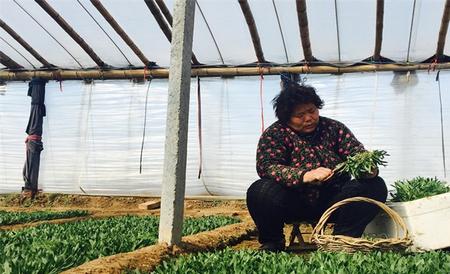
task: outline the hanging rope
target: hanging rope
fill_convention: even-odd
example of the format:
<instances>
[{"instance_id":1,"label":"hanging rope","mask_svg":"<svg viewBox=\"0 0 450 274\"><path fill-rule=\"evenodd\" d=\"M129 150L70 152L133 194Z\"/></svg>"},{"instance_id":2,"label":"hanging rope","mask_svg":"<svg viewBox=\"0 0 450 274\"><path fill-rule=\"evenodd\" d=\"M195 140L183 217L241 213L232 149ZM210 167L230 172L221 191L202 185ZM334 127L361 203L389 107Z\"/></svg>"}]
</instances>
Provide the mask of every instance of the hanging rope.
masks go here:
<instances>
[{"instance_id":1,"label":"hanging rope","mask_svg":"<svg viewBox=\"0 0 450 274\"><path fill-rule=\"evenodd\" d=\"M202 171L203 159L202 154L203 156L202 141L202 121L201 116L202 118L201 109L201 89L200 78L201 77L197 76L197 120L198 130L199 150L199 166L198 179L200 179L201 177ZM205 189L209 195L214 196L214 195L208 188L203 179L201 179L202 183Z\"/></svg>"},{"instance_id":2,"label":"hanging rope","mask_svg":"<svg viewBox=\"0 0 450 274\"><path fill-rule=\"evenodd\" d=\"M141 146L140 157L140 165L139 172L141 175L142 171L143 154L145 139L146 128L147 116L147 111L148 99L149 91L152 79L153 78L149 78L149 80L146 92L145 102L144 119L143 130Z\"/></svg>"},{"instance_id":3,"label":"hanging rope","mask_svg":"<svg viewBox=\"0 0 450 274\"><path fill-rule=\"evenodd\" d=\"M430 71L435 71L438 61L437 57L436 59L435 57L433 61L428 67L428 68L427 72L430 73Z\"/></svg>"},{"instance_id":4,"label":"hanging rope","mask_svg":"<svg viewBox=\"0 0 450 274\"><path fill-rule=\"evenodd\" d=\"M80 146L81 153L79 153L80 158L79 160L79 164L82 164L82 171L88 174L88 166L86 163L89 156L89 152L86 147L86 143L88 138L89 125L90 117L90 113L92 105L92 97L94 81L89 82L88 97L87 109L85 117L85 121L81 122L86 126L80 126L81 148ZM81 183L81 175L78 178L78 187L84 194L88 193L82 188ZM83 94L82 104L82 108L81 112L84 113L84 106L87 104L84 104L85 99ZM84 120L82 116L80 120ZM84 83L87 84L86 80Z\"/></svg>"},{"instance_id":5,"label":"hanging rope","mask_svg":"<svg viewBox=\"0 0 450 274\"><path fill-rule=\"evenodd\" d=\"M443 118L443 114L442 99L440 81L439 75L440 73L440 69L437 73L436 78L437 83L438 82L439 99L440 107L440 114L441 132L441 138L442 152L442 156L444 171L444 178L446 178L446 174L445 149L444 137Z\"/></svg>"},{"instance_id":6,"label":"hanging rope","mask_svg":"<svg viewBox=\"0 0 450 274\"><path fill-rule=\"evenodd\" d=\"M57 71L52 71L51 74L52 74L52 78L56 80L55 81L59 83L59 86L60 92L63 92L63 87L62 82L63 80L61 74L61 70L55 70Z\"/></svg>"},{"instance_id":7,"label":"hanging rope","mask_svg":"<svg viewBox=\"0 0 450 274\"><path fill-rule=\"evenodd\" d=\"M198 131L199 151L199 164L198 179L200 179L202 171L202 132L201 107L201 103L200 84L200 78L201 77L197 76L197 119Z\"/></svg>"},{"instance_id":8,"label":"hanging rope","mask_svg":"<svg viewBox=\"0 0 450 274\"><path fill-rule=\"evenodd\" d=\"M260 72L260 101L261 119L261 132L263 133L265 129L264 124L264 115L263 98L263 81L264 79L263 70L260 66L259 70Z\"/></svg>"}]
</instances>

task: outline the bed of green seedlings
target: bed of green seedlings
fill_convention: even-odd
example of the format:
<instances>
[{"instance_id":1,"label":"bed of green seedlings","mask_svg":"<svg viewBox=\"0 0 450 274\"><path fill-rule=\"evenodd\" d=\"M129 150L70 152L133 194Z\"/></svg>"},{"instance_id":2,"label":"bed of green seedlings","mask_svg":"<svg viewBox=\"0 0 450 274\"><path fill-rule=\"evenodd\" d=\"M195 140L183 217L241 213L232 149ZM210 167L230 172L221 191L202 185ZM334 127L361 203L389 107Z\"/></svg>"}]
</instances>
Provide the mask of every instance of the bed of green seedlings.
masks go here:
<instances>
[{"instance_id":1,"label":"bed of green seedlings","mask_svg":"<svg viewBox=\"0 0 450 274\"><path fill-rule=\"evenodd\" d=\"M384 274L388 273L403 274L446 274L450 273L450 254L443 252L432 252L408 255L388 252L358 253L353 254L316 252L303 256L285 253L271 253L247 250L234 251L230 248L216 252L192 254L165 261L156 268L153 273L168 274L208 273L212 274L229 273L259 273L277 273L281 274L288 273L307 274L311 273L328 274L353 274L357 273L372 274Z\"/></svg>"},{"instance_id":2,"label":"bed of green seedlings","mask_svg":"<svg viewBox=\"0 0 450 274\"><path fill-rule=\"evenodd\" d=\"M346 173L350 174L354 178L360 178L364 175L372 172L376 168L381 165L386 167L387 162L383 160L385 156L389 156L386 151L382 150L374 150L372 151L365 151L348 157L345 162L338 164L334 170L335 172L340 173Z\"/></svg>"},{"instance_id":3,"label":"bed of green seedlings","mask_svg":"<svg viewBox=\"0 0 450 274\"><path fill-rule=\"evenodd\" d=\"M57 219L77 217L81 217L89 215L88 211L82 210L73 210L58 212L45 211L25 212L16 212L4 211L0 210L0 225L9 225L27 223L36 221Z\"/></svg>"},{"instance_id":4,"label":"bed of green seedlings","mask_svg":"<svg viewBox=\"0 0 450 274\"><path fill-rule=\"evenodd\" d=\"M100 257L112 255L117 253L128 252L146 246L154 244L157 240L159 218L153 216L139 217L134 215L114 218L80 221L58 225L52 224L45 224L30 228L14 231L0 231L0 273L57 273ZM183 230L183 235L193 234L240 221L232 217L210 216L199 218L188 218L184 221Z\"/></svg>"},{"instance_id":5,"label":"bed of green seedlings","mask_svg":"<svg viewBox=\"0 0 450 274\"><path fill-rule=\"evenodd\" d=\"M401 180L395 181L393 187L393 191L391 191L392 201L397 202L401 202L410 201L422 198L436 195L448 192L450 192L450 186L444 182L439 180L436 178L425 178L420 176L414 178L410 180Z\"/></svg>"}]
</instances>

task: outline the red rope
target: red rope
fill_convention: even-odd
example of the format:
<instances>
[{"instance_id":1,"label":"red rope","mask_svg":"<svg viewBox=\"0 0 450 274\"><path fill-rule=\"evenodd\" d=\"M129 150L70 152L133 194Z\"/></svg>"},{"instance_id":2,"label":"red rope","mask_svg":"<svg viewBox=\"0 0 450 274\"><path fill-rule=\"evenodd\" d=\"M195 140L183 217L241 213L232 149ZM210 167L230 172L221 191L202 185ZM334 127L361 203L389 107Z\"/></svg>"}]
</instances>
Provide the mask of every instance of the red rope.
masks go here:
<instances>
[{"instance_id":1,"label":"red rope","mask_svg":"<svg viewBox=\"0 0 450 274\"><path fill-rule=\"evenodd\" d=\"M42 137L38 135L28 135L25 140L25 144L26 143L31 140L34 141L41 141L42 139Z\"/></svg>"},{"instance_id":2,"label":"red rope","mask_svg":"<svg viewBox=\"0 0 450 274\"><path fill-rule=\"evenodd\" d=\"M438 61L438 60L436 57L431 64L430 64L428 68L428 74L430 71L431 70L434 72L436 68Z\"/></svg>"},{"instance_id":3,"label":"red rope","mask_svg":"<svg viewBox=\"0 0 450 274\"><path fill-rule=\"evenodd\" d=\"M263 98L263 81L264 79L263 70L260 66L259 70L260 74L260 101L261 119L261 130L263 133L265 128L264 125L264 115Z\"/></svg>"}]
</instances>

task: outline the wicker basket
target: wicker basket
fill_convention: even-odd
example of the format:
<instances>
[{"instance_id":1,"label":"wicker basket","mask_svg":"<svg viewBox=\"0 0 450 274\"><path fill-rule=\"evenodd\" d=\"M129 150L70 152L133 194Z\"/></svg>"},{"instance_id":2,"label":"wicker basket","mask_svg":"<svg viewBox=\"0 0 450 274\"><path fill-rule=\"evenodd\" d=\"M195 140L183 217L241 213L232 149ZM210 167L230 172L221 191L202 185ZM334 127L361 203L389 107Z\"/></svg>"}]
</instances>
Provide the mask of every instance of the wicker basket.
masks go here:
<instances>
[{"instance_id":1,"label":"wicker basket","mask_svg":"<svg viewBox=\"0 0 450 274\"><path fill-rule=\"evenodd\" d=\"M401 217L394 211L384 204L375 200L363 197L352 197L336 203L326 210L319 220L312 233L311 237L313 243L317 244L319 250L328 251L341 251L345 252L368 251L382 250L383 251L405 251L412 243L409 237L409 234L405 224ZM361 238L356 238L340 235L324 235L325 224L333 212L342 206L354 202L366 202L374 204L378 206L386 212L393 220L396 225L396 233L395 238L385 239L376 239L372 240ZM404 234L404 238L399 238L400 228Z\"/></svg>"}]
</instances>

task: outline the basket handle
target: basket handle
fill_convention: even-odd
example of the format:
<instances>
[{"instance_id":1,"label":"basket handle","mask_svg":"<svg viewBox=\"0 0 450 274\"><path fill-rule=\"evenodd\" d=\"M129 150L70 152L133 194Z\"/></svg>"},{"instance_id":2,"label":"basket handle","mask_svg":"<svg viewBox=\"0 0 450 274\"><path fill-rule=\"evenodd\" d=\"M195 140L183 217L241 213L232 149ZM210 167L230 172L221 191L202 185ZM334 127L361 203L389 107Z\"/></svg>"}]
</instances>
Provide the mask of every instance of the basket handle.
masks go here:
<instances>
[{"instance_id":1,"label":"basket handle","mask_svg":"<svg viewBox=\"0 0 450 274\"><path fill-rule=\"evenodd\" d=\"M317 224L314 228L311 235L312 238L315 234L324 235L326 221L328 220L332 213L340 207L347 204L354 202L366 202L371 203L376 205L385 211L393 220L396 225L396 238L398 238L400 227L404 233L404 239L409 239L409 233L407 228L403 220L398 213L393 210L383 203L366 197L361 197L357 196L359 197L354 197L345 199L334 204L323 213Z\"/></svg>"}]
</instances>

